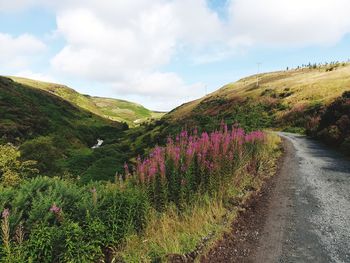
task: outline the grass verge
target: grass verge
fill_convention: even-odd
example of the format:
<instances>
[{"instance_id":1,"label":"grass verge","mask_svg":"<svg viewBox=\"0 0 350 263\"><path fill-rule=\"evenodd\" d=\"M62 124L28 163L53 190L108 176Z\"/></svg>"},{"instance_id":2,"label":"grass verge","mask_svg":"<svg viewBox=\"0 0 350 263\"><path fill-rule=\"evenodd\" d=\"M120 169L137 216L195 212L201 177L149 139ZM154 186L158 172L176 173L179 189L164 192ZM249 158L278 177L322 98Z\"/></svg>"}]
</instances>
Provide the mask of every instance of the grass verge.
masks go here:
<instances>
[{"instance_id":1,"label":"grass verge","mask_svg":"<svg viewBox=\"0 0 350 263\"><path fill-rule=\"evenodd\" d=\"M193 260L199 253L205 253L229 228L231 223L236 217L238 211L244 209L244 204L253 195L260 191L265 181L276 173L276 162L281 152L281 140L275 133L269 133L267 137L267 142L259 157L259 162L254 172L247 172L247 167L242 166L236 173L229 189L226 193L213 197L206 196L198 197L196 202L180 215L175 207L169 207L161 214L152 211L149 216L147 226L143 235L130 235L126 240L123 247L119 248L115 253L114 258L124 262L170 262L181 259L188 259Z\"/></svg>"}]
</instances>

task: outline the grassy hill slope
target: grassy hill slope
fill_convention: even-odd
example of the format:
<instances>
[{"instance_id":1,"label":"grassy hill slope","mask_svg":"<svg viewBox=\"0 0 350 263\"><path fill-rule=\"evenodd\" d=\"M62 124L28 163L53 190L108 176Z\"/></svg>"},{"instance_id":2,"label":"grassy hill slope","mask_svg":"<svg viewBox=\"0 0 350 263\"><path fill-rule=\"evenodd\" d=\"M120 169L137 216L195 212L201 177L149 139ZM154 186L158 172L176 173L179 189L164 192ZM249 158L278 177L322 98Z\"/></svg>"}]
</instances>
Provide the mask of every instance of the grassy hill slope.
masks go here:
<instances>
[{"instance_id":1,"label":"grassy hill slope","mask_svg":"<svg viewBox=\"0 0 350 263\"><path fill-rule=\"evenodd\" d=\"M103 116L114 120L127 122L129 125L133 126L144 122L152 118L157 119L164 115L164 113L151 111L139 104L130 102L128 101L108 98L96 97L91 97L91 101L96 105L98 109L102 112Z\"/></svg>"},{"instance_id":2,"label":"grassy hill slope","mask_svg":"<svg viewBox=\"0 0 350 263\"><path fill-rule=\"evenodd\" d=\"M300 128L304 128L308 118L316 114L324 107L328 105L344 92L350 90L350 64L342 64L330 71L325 67L321 67L314 69L307 68L296 70L274 72L251 76L229 84L214 92L200 99L185 104L175 109L163 117L170 122L178 122L184 121L189 124L193 123L207 125L211 122L217 122L222 119L230 123L239 123L247 128L275 127L284 129L293 127ZM257 85L257 78L259 78L259 85Z\"/></svg>"},{"instance_id":3,"label":"grassy hill slope","mask_svg":"<svg viewBox=\"0 0 350 263\"><path fill-rule=\"evenodd\" d=\"M7 138L8 141L19 140L19 141L34 138L38 136L54 133L70 134L84 143L93 143L100 128L109 127L119 130L123 126L119 123L109 121L83 109L77 107L73 104L59 97L52 95L51 93L35 89L29 86L23 85L4 77L0 77L0 134L0 138Z\"/></svg>"},{"instance_id":4,"label":"grassy hill slope","mask_svg":"<svg viewBox=\"0 0 350 263\"><path fill-rule=\"evenodd\" d=\"M123 164L127 157L126 150L120 150L115 146L108 147L109 143L119 140L123 134L125 127L122 123L114 122L101 117L93 113L78 107L64 99L54 95L49 92L37 89L15 82L8 78L0 77L0 144L11 142L17 145L19 145L24 159L30 159L38 161L40 166L39 169L42 173L50 175L62 175L64 171L73 172L65 167L69 166L75 169L80 166L80 172L84 171L90 167L95 165L97 161L101 160L105 162L103 166L113 169L108 175L114 175L116 169ZM104 141L105 148L93 151L89 148L95 144L97 138L102 138ZM113 165L107 165L106 156L113 159L108 161ZM94 171L95 176L99 176L98 172Z\"/></svg>"},{"instance_id":5,"label":"grassy hill slope","mask_svg":"<svg viewBox=\"0 0 350 263\"><path fill-rule=\"evenodd\" d=\"M122 100L107 98L93 97L81 94L74 90L64 85L39 81L18 77L9 77L19 83L50 92L82 108L92 112L102 117L121 122L126 122L130 126L134 126L150 119L151 118L159 118L164 114L151 111L141 105L131 102Z\"/></svg>"},{"instance_id":6,"label":"grassy hill slope","mask_svg":"<svg viewBox=\"0 0 350 263\"><path fill-rule=\"evenodd\" d=\"M312 130L318 130L317 125L323 114L334 101L341 97L343 93L350 90L350 64L339 64L334 65L318 66L314 68L304 68L296 70L282 71L254 75L229 84L214 92L200 99L183 104L165 115L159 121L149 124L145 124L135 130L129 130L129 136L133 138L132 145L138 153L142 154L144 149L151 145L157 144L161 145L166 143L167 135L173 135L184 129L190 130L198 127L199 131L203 130L210 131L216 129L223 119L228 125L237 124L249 131L258 129L271 128L294 132L304 132L312 126ZM259 84L257 87L257 77L259 77Z\"/></svg>"}]
</instances>

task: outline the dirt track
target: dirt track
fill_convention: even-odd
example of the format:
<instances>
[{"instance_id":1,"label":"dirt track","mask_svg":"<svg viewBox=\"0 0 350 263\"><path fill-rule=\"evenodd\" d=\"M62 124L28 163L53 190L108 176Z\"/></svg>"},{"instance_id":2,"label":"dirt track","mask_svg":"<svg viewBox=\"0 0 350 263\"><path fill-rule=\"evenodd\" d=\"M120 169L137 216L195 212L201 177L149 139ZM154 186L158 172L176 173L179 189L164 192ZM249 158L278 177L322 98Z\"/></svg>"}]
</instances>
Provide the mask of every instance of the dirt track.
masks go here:
<instances>
[{"instance_id":1,"label":"dirt track","mask_svg":"<svg viewBox=\"0 0 350 263\"><path fill-rule=\"evenodd\" d=\"M224 237L208 254L206 258L202 257L201 262L249 262L258 263L281 262L285 263L320 262L350 262L350 162L341 155L326 148L320 144L303 136L285 133L279 133L284 139L285 152L278 176L268 183L261 195L232 227L232 232Z\"/></svg>"}]
</instances>

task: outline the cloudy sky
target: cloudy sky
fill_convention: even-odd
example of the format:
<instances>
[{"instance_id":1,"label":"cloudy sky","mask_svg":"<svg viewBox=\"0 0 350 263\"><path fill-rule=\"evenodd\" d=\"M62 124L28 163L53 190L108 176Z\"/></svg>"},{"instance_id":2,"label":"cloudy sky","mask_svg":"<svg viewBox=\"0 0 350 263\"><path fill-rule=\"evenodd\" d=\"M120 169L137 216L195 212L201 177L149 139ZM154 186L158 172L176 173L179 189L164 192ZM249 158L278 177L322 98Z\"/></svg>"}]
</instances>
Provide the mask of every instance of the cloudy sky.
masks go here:
<instances>
[{"instance_id":1,"label":"cloudy sky","mask_svg":"<svg viewBox=\"0 0 350 263\"><path fill-rule=\"evenodd\" d=\"M127 99L138 102L152 109L159 110L169 110L184 102L204 95L206 91L212 91L227 83L257 72L257 62L262 62L262 71L271 71L299 65L310 62L320 62L336 60L347 60L350 56L350 0L344 0L10 0L0 0L0 75L15 75L56 82L68 85L83 93L94 95Z\"/></svg>"}]
</instances>

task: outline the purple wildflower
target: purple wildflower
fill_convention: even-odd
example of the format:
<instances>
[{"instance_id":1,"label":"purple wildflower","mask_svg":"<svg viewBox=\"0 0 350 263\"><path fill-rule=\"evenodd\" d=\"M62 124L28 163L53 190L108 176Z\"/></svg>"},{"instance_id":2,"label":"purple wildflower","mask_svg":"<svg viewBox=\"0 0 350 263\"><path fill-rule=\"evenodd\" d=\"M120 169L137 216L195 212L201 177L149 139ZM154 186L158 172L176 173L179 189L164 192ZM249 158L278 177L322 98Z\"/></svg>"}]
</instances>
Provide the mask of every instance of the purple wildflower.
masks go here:
<instances>
[{"instance_id":1,"label":"purple wildflower","mask_svg":"<svg viewBox=\"0 0 350 263\"><path fill-rule=\"evenodd\" d=\"M51 206L50 211L53 212L55 214L59 214L61 212L61 208L59 208L55 203Z\"/></svg>"},{"instance_id":2,"label":"purple wildflower","mask_svg":"<svg viewBox=\"0 0 350 263\"><path fill-rule=\"evenodd\" d=\"M10 213L9 209L7 208L3 210L5 211L2 212L2 218L4 218L4 219L9 217Z\"/></svg>"}]
</instances>

